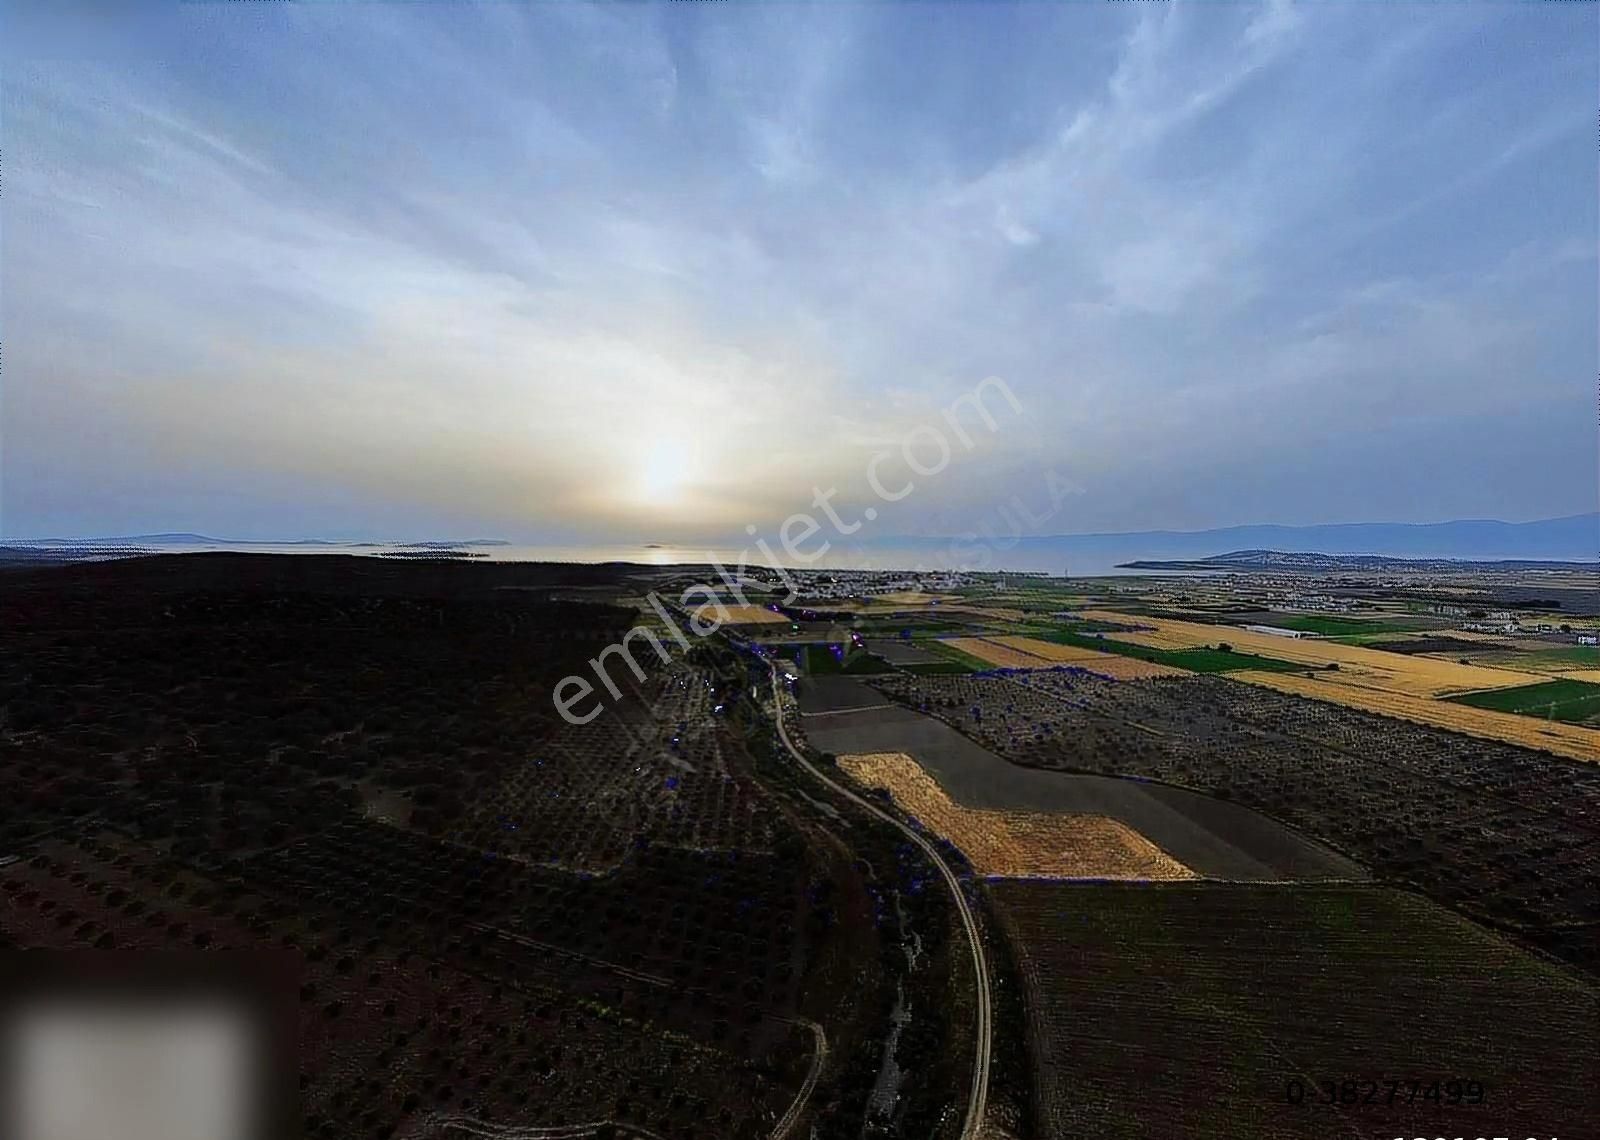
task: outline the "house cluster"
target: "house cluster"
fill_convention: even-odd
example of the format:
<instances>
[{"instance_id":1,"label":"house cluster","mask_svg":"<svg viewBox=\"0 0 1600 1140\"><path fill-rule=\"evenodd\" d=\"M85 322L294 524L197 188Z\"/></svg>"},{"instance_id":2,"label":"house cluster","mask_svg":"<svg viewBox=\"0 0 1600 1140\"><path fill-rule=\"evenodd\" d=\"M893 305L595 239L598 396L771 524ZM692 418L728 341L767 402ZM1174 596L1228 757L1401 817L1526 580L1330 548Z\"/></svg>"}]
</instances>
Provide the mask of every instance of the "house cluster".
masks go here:
<instances>
[{"instance_id":1,"label":"house cluster","mask_svg":"<svg viewBox=\"0 0 1600 1140\"><path fill-rule=\"evenodd\" d=\"M979 584L971 575L958 572L901 572L887 573L871 571L831 570L813 572L791 571L803 597L812 600L831 599L838 600L907 592L937 593L950 591Z\"/></svg>"},{"instance_id":2,"label":"house cluster","mask_svg":"<svg viewBox=\"0 0 1600 1140\"><path fill-rule=\"evenodd\" d=\"M1459 627L1462 631L1503 634L1573 634L1572 626L1550 622L1525 623L1515 614L1507 611L1497 611L1486 614L1483 620L1463 622ZM1600 645L1600 634L1591 631L1577 630L1575 636L1575 644L1583 646Z\"/></svg>"},{"instance_id":3,"label":"house cluster","mask_svg":"<svg viewBox=\"0 0 1600 1140\"><path fill-rule=\"evenodd\" d=\"M1283 590L1268 590L1263 593L1271 608L1294 612L1318 612L1339 613L1350 612L1365 608L1357 600L1320 593L1306 593L1293 589Z\"/></svg>"}]
</instances>

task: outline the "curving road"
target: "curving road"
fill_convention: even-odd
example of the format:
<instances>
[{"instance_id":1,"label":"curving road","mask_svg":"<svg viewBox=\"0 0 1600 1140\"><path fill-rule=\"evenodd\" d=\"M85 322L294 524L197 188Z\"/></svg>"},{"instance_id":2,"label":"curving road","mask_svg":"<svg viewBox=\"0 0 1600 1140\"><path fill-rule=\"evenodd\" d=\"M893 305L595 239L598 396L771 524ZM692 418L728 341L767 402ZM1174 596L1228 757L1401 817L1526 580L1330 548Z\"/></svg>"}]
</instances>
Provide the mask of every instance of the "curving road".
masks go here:
<instances>
[{"instance_id":1,"label":"curving road","mask_svg":"<svg viewBox=\"0 0 1600 1140\"><path fill-rule=\"evenodd\" d=\"M992 1004L986 960L976 921L957 877L938 850L920 833L863 797L844 787L815 767L791 741L784 722L782 692L775 665L769 662L773 694L775 724L784 746L799 765L834 792L897 828L921 849L941 873L950 890L967 935L974 969L977 1016L973 1075L966 1117L960 1136L961 1140L977 1140L982 1130L985 1115L991 1051Z\"/></svg>"},{"instance_id":2,"label":"curving road","mask_svg":"<svg viewBox=\"0 0 1600 1140\"><path fill-rule=\"evenodd\" d=\"M829 1046L822 1025L808 1019L798 1018L791 1019L785 1018L786 1023L802 1026L810 1031L814 1040L813 1058L802 1087L788 1110L770 1135L769 1140L786 1140L797 1124L816 1086L829 1054Z\"/></svg>"},{"instance_id":3,"label":"curving road","mask_svg":"<svg viewBox=\"0 0 1600 1140\"><path fill-rule=\"evenodd\" d=\"M493 1124L475 1117L459 1114L432 1114L421 1123L422 1132L430 1128L442 1131L457 1131L488 1140L593 1140L596 1133L608 1128L627 1136L638 1137L644 1140L666 1140L662 1136L639 1126L608 1120L561 1126L507 1126Z\"/></svg>"}]
</instances>

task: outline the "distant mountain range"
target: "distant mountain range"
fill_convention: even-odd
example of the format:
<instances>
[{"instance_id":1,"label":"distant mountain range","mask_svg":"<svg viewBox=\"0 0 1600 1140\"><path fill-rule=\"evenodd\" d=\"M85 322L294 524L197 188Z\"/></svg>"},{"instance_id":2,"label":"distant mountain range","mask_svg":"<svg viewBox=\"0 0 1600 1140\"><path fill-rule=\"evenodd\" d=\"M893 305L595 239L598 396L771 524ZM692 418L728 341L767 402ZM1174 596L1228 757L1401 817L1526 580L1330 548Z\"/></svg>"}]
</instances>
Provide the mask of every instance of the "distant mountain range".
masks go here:
<instances>
[{"instance_id":1,"label":"distant mountain range","mask_svg":"<svg viewBox=\"0 0 1600 1140\"><path fill-rule=\"evenodd\" d=\"M1364 572L1400 571L1423 572L1446 572L1470 570L1492 570L1509 571L1539 569L1569 570L1588 567L1600 575L1600 561L1579 562L1564 560L1508 559L1483 560L1440 558L1400 558L1383 555L1288 552L1268 550L1242 550L1197 560L1140 560L1119 564L1119 568L1148 570L1229 571Z\"/></svg>"},{"instance_id":2,"label":"distant mountain range","mask_svg":"<svg viewBox=\"0 0 1600 1140\"><path fill-rule=\"evenodd\" d=\"M1362 554L1406 558L1434 558L1479 560L1526 559L1593 561L1600 552L1600 512L1518 523L1489 520L1462 520L1427 524L1361 523L1302 526L1250 525L1195 531L1154 531L1052 535L1014 538L998 526L978 540L1032 563L1051 566L1076 563L1108 565L1136 560L1194 560L1238 551L1271 551L1283 553ZM950 546L954 539L891 538L884 545L936 549Z\"/></svg>"}]
</instances>

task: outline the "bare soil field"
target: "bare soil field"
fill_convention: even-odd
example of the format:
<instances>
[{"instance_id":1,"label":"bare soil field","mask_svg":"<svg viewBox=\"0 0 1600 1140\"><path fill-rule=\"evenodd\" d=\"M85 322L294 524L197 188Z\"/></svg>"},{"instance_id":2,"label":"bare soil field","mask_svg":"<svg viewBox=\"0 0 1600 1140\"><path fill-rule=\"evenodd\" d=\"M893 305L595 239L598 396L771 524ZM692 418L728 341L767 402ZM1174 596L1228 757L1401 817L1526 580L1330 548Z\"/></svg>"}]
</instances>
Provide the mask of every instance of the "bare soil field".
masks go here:
<instances>
[{"instance_id":1,"label":"bare soil field","mask_svg":"<svg viewBox=\"0 0 1600 1140\"><path fill-rule=\"evenodd\" d=\"M915 641L907 639L869 639L865 643L868 650L894 665L910 665L935 663L944 659Z\"/></svg>"},{"instance_id":2,"label":"bare soil field","mask_svg":"<svg viewBox=\"0 0 1600 1140\"><path fill-rule=\"evenodd\" d=\"M1594 1090L1600 1086L1600 999L1594 986L1413 895L1387 889L1325 885L1083 884L1002 881L989 886L1023 975L1040 1137L1147 1137L1369 1140L1373 1137L1533 1135L1592 1140L1597 1135Z\"/></svg>"},{"instance_id":3,"label":"bare soil field","mask_svg":"<svg viewBox=\"0 0 1600 1140\"><path fill-rule=\"evenodd\" d=\"M898 752L910 753L954 802L969 809L1100 815L1125 823L1199 876L1258 881L1303 878L1364 878L1361 866L1251 810L1185 789L1106 777L1046 772L1009 763L938 719L908 708L887 708L804 719L803 734L819 750L836 754Z\"/></svg>"},{"instance_id":4,"label":"bare soil field","mask_svg":"<svg viewBox=\"0 0 1600 1140\"><path fill-rule=\"evenodd\" d=\"M1365 641L1362 646L1373 650L1403 654L1454 654L1458 656L1478 652L1484 648L1483 643L1471 641L1452 635L1419 635L1413 637L1382 641Z\"/></svg>"},{"instance_id":5,"label":"bare soil field","mask_svg":"<svg viewBox=\"0 0 1600 1140\"><path fill-rule=\"evenodd\" d=\"M882 693L857 678L843 675L804 676L796 684L796 694L801 712L805 715L835 713L884 705L888 701Z\"/></svg>"},{"instance_id":6,"label":"bare soil field","mask_svg":"<svg viewBox=\"0 0 1600 1140\"><path fill-rule=\"evenodd\" d=\"M839 756L839 767L865 788L887 790L902 810L960 849L977 872L985 876L1137 880L1173 880L1193 878L1195 874L1126 825L1102 816L970 809L955 803L915 760L904 753L866 753Z\"/></svg>"},{"instance_id":7,"label":"bare soil field","mask_svg":"<svg viewBox=\"0 0 1600 1140\"><path fill-rule=\"evenodd\" d=\"M1108 653L1021 636L971 637L946 639L945 643L997 666L1016 668L1047 668L1054 665L1067 664L1092 671L1117 680L1131 680L1149 677L1187 675L1185 670L1121 655Z\"/></svg>"}]
</instances>

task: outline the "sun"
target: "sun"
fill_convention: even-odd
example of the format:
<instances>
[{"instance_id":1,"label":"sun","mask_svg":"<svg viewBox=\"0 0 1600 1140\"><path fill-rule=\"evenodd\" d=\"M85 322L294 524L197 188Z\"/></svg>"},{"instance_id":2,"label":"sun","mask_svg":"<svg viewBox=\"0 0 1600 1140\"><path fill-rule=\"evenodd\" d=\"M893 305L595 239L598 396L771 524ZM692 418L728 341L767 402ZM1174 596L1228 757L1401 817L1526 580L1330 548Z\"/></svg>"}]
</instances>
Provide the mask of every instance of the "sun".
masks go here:
<instances>
[{"instance_id":1,"label":"sun","mask_svg":"<svg viewBox=\"0 0 1600 1140\"><path fill-rule=\"evenodd\" d=\"M679 496L687 483L691 473L691 454L679 441L669 439L655 442L648 448L638 474L637 495L644 501L656 504L671 502Z\"/></svg>"}]
</instances>

